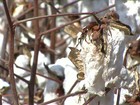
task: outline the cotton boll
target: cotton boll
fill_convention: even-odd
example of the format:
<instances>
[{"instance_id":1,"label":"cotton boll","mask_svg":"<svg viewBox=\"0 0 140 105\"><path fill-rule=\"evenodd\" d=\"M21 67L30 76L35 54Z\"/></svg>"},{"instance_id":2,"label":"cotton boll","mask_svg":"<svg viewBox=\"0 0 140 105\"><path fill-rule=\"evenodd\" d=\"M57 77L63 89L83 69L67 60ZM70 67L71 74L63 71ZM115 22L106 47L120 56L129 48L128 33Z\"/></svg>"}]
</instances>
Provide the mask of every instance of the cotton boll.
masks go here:
<instances>
[{"instance_id":1,"label":"cotton boll","mask_svg":"<svg viewBox=\"0 0 140 105\"><path fill-rule=\"evenodd\" d=\"M59 65L63 67L64 68L66 68L66 66L71 65L72 65L73 68L74 66L70 60L70 59L66 57L66 58L57 59L55 63L57 65Z\"/></svg>"},{"instance_id":2,"label":"cotton boll","mask_svg":"<svg viewBox=\"0 0 140 105\"><path fill-rule=\"evenodd\" d=\"M55 64L51 64L47 67L49 67L51 71L57 75L57 76L64 77L64 68L60 65Z\"/></svg>"},{"instance_id":3,"label":"cotton boll","mask_svg":"<svg viewBox=\"0 0 140 105\"><path fill-rule=\"evenodd\" d=\"M39 51L38 56L37 70L38 70L40 71L38 72L45 73L46 70L45 69L44 64L49 64L50 62L49 55L45 55ZM32 55L30 64L32 67L34 55L34 51L31 51L31 55Z\"/></svg>"},{"instance_id":4,"label":"cotton boll","mask_svg":"<svg viewBox=\"0 0 140 105\"><path fill-rule=\"evenodd\" d=\"M44 102L46 102L50 100L54 99L58 97L55 93L51 92L50 93L46 92L44 98ZM57 102L52 102L54 103L46 104L49 105L58 105Z\"/></svg>"},{"instance_id":5,"label":"cotton boll","mask_svg":"<svg viewBox=\"0 0 140 105\"><path fill-rule=\"evenodd\" d=\"M46 84L43 95L44 95L44 102L48 101L52 99L54 99L58 97L58 95L59 94L55 93L57 89L58 89L60 85L56 82L51 80L47 80ZM53 104L48 104L51 105Z\"/></svg>"},{"instance_id":6,"label":"cotton boll","mask_svg":"<svg viewBox=\"0 0 140 105\"><path fill-rule=\"evenodd\" d=\"M9 87L10 86L9 83L8 83L5 81L1 79L0 80L0 84L1 82L0 89L1 89L5 87Z\"/></svg>"},{"instance_id":7,"label":"cotton boll","mask_svg":"<svg viewBox=\"0 0 140 105\"><path fill-rule=\"evenodd\" d=\"M45 64L49 64L50 62L50 60L48 56L50 55L46 55L46 56L42 53L39 51L38 56L37 68L37 72L38 72L45 76L48 76L48 73L44 65ZM40 88L44 88L47 80L45 80L47 79L41 76L37 75L36 77L39 89ZM32 55L30 63L31 67L33 63L34 51L31 51L31 55Z\"/></svg>"},{"instance_id":8,"label":"cotton boll","mask_svg":"<svg viewBox=\"0 0 140 105\"><path fill-rule=\"evenodd\" d=\"M58 88L60 88L61 84L60 84L56 82L51 80L47 80L44 92L43 95L44 93L44 102L45 102L58 97L59 95L59 93L56 93ZM56 64L52 64L48 66L50 67L49 68L51 71L52 72L56 74L54 75L62 78L64 78L64 68L61 66ZM48 71L48 73L49 77L55 78L56 79L60 79L55 77L51 74L50 75ZM56 101L55 103L49 104L50 105L57 105Z\"/></svg>"},{"instance_id":9,"label":"cotton boll","mask_svg":"<svg viewBox=\"0 0 140 105\"><path fill-rule=\"evenodd\" d=\"M75 67L74 66L74 65L67 64L64 71L65 77L63 84L64 90L65 90L65 94L69 92L67 91L69 91L71 87L77 79L77 72ZM72 92L74 92L76 88L72 90L74 91Z\"/></svg>"},{"instance_id":10,"label":"cotton boll","mask_svg":"<svg viewBox=\"0 0 140 105\"><path fill-rule=\"evenodd\" d=\"M109 66L104 70L103 77L106 82L106 88L108 85L110 80L116 79L114 78L119 75L123 65L123 54L125 50L125 37L124 32L122 32L119 30L115 28L113 28L110 30L112 34L112 36L110 35L108 35L108 45L112 46L111 47L111 50L109 54L110 58L108 59L110 59L107 65ZM105 62L104 62L105 64L107 63Z\"/></svg>"},{"instance_id":11,"label":"cotton boll","mask_svg":"<svg viewBox=\"0 0 140 105\"><path fill-rule=\"evenodd\" d=\"M88 104L91 105L115 105L114 102L114 90L113 89L111 90L107 93L105 94L101 97L97 96Z\"/></svg>"},{"instance_id":12,"label":"cotton boll","mask_svg":"<svg viewBox=\"0 0 140 105\"><path fill-rule=\"evenodd\" d=\"M28 73L28 72L24 70L17 67L16 66L17 64L17 66L27 69L29 69L29 57L26 55L20 55L16 58L15 63L16 65L15 64L14 67L14 73L20 76L25 76L23 75Z\"/></svg>"},{"instance_id":13,"label":"cotton boll","mask_svg":"<svg viewBox=\"0 0 140 105\"><path fill-rule=\"evenodd\" d=\"M30 79L30 72L28 72L20 68L16 67L17 64L17 66L27 69L29 69L29 57L26 55L20 55L16 58L15 62L16 66L15 64L14 67L14 72L15 74L20 76L29 81ZM17 79L17 83L16 84L17 90L18 92L23 94L23 93L27 94L28 88L28 84L21 80L17 78L15 79Z\"/></svg>"}]
</instances>

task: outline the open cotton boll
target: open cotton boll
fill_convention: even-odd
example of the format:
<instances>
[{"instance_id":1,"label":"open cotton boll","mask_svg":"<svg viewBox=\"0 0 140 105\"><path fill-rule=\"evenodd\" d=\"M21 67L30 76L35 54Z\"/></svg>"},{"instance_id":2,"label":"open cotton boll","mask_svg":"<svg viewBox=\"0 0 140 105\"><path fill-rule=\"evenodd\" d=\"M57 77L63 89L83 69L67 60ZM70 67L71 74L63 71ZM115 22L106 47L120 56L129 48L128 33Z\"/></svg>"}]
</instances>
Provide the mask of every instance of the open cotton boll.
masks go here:
<instances>
[{"instance_id":1,"label":"open cotton boll","mask_svg":"<svg viewBox=\"0 0 140 105\"><path fill-rule=\"evenodd\" d=\"M123 66L123 54L125 50L125 44L126 46L125 42L126 44L125 40L125 36L124 32L119 30L120 29L112 28L111 27L111 34L107 33L110 35L108 35L107 42L109 43L107 43L110 47L111 45L111 50L109 54L110 58L108 59L109 61L108 63L106 62L103 63L107 66L105 70L104 68L103 79L104 79L106 83L105 84L107 85L105 85L107 88L110 83L115 86L116 85L118 85L114 83L116 82L112 80L116 78L114 77L118 77Z\"/></svg>"},{"instance_id":2,"label":"open cotton boll","mask_svg":"<svg viewBox=\"0 0 140 105\"><path fill-rule=\"evenodd\" d=\"M120 85L119 78L120 78L119 75L123 66L123 55L125 48L125 35L123 31L121 31L118 29L110 27L110 32L107 32L107 34L104 34L105 39L107 43L107 51L105 55L101 52L97 50L97 46L93 43L92 44L88 35L87 35L85 40L83 40L81 47L81 55L83 59L83 61L85 65L85 79L82 81L81 81L79 86L82 88L83 87L88 90L88 93L97 95L102 96L104 95L105 87L114 88L112 87L117 87ZM90 43L87 43L88 42Z\"/></svg>"},{"instance_id":3,"label":"open cotton boll","mask_svg":"<svg viewBox=\"0 0 140 105\"><path fill-rule=\"evenodd\" d=\"M30 79L30 72L28 72L20 68L16 67L17 64L17 66L27 69L29 69L29 57L26 55L20 55L16 58L15 62L16 66L15 64L14 67L14 73L20 76L29 81ZM16 77L17 81L16 84L17 90L18 92L24 94L22 93L27 94L28 88L28 84L17 78Z\"/></svg>"},{"instance_id":4,"label":"open cotton boll","mask_svg":"<svg viewBox=\"0 0 140 105\"><path fill-rule=\"evenodd\" d=\"M115 105L114 102L114 90L113 89L108 92L108 93L101 97L97 96L93 99L95 100L93 100L88 104L90 105ZM100 103L101 104L99 104L99 103Z\"/></svg>"},{"instance_id":5,"label":"open cotton boll","mask_svg":"<svg viewBox=\"0 0 140 105\"><path fill-rule=\"evenodd\" d=\"M41 73L43 75L48 76L48 72L47 72L45 67L44 64L49 64L50 62L50 60L48 56L50 55L45 55L39 51L38 56L37 68L37 72ZM41 76L37 75L36 77L39 88L44 88L46 83L46 78L45 78ZM31 55L32 55L31 59L30 64L32 67L34 55L34 51L31 51Z\"/></svg>"},{"instance_id":6,"label":"open cotton boll","mask_svg":"<svg viewBox=\"0 0 140 105\"><path fill-rule=\"evenodd\" d=\"M52 99L54 99L58 97L58 93L57 95L56 91L59 87L60 85L56 82L51 80L47 80L46 84L43 95L44 95L44 102L48 101ZM53 103L48 105L54 105L52 104L56 105L58 104L54 103L56 104Z\"/></svg>"},{"instance_id":7,"label":"open cotton boll","mask_svg":"<svg viewBox=\"0 0 140 105\"><path fill-rule=\"evenodd\" d=\"M73 64L71 62L69 65L69 63L65 66L64 75L65 73L65 78L63 83L63 87L65 91L65 93L66 95L74 83L77 79L77 70ZM65 100L64 105L82 105L84 101L85 100L81 98L80 102L79 100L79 96L72 96L74 97L69 97ZM71 93L75 92L79 90L79 88L78 83L74 88Z\"/></svg>"},{"instance_id":8,"label":"open cotton boll","mask_svg":"<svg viewBox=\"0 0 140 105\"><path fill-rule=\"evenodd\" d=\"M58 88L60 88L60 85L62 85L56 82L51 80L47 80L43 95L44 95L44 102L49 101L49 100L57 98L59 95L60 94L56 93ZM49 74L49 73L48 71L48 76L54 78L59 79L57 78L52 76L57 76L63 78L64 78L64 68L62 66L55 64L50 64L49 67L50 71L54 73L56 75ZM48 105L57 105L57 103L55 102L50 104Z\"/></svg>"},{"instance_id":9,"label":"open cotton boll","mask_svg":"<svg viewBox=\"0 0 140 105\"><path fill-rule=\"evenodd\" d=\"M50 100L54 99L58 97L55 93L52 92L48 93L50 92L46 92L44 98L44 102L46 102ZM58 105L57 102L52 102L54 103L46 104L49 105Z\"/></svg>"},{"instance_id":10,"label":"open cotton boll","mask_svg":"<svg viewBox=\"0 0 140 105\"><path fill-rule=\"evenodd\" d=\"M60 65L55 64L52 64L48 65L48 66L52 72L54 72L57 76L64 77L64 68Z\"/></svg>"},{"instance_id":11,"label":"open cotton boll","mask_svg":"<svg viewBox=\"0 0 140 105\"><path fill-rule=\"evenodd\" d=\"M37 70L40 70L37 72L45 73L46 69L45 70L44 64L49 64L50 62L49 55L45 55L39 51L38 56ZM31 51L31 55L32 55L31 59L30 64L32 67L34 55L34 51Z\"/></svg>"},{"instance_id":12,"label":"open cotton boll","mask_svg":"<svg viewBox=\"0 0 140 105\"><path fill-rule=\"evenodd\" d=\"M69 65L68 63L65 67L64 74L65 74L65 78L63 83L64 91L65 89L65 94L69 92L67 91L69 91L71 87L77 79L77 71L75 67L71 62ZM73 92L76 91L77 89L76 86L73 90ZM76 89L76 90L75 90L75 89Z\"/></svg>"},{"instance_id":13,"label":"open cotton boll","mask_svg":"<svg viewBox=\"0 0 140 105\"><path fill-rule=\"evenodd\" d=\"M16 58L15 63L16 65L15 64L14 67L14 73L20 76L25 76L23 75L28 73L28 74L30 73L26 71L15 66L18 65L17 66L27 69L29 69L29 57L26 55L20 55Z\"/></svg>"},{"instance_id":14,"label":"open cotton boll","mask_svg":"<svg viewBox=\"0 0 140 105\"><path fill-rule=\"evenodd\" d=\"M5 87L9 87L10 86L9 83L8 83L5 81L1 79L0 80L0 84L1 82L0 89L1 89Z\"/></svg>"}]
</instances>

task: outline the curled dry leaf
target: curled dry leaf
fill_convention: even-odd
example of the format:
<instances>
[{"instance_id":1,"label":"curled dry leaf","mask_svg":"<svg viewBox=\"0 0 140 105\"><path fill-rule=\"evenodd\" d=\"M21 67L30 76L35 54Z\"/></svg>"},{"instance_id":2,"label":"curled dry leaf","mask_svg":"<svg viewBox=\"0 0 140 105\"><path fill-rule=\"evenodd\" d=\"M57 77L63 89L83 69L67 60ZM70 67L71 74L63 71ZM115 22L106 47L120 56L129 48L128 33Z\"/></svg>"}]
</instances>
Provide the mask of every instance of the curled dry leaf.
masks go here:
<instances>
[{"instance_id":1,"label":"curled dry leaf","mask_svg":"<svg viewBox=\"0 0 140 105\"><path fill-rule=\"evenodd\" d=\"M79 33L79 31L80 29L74 25L69 25L65 27L64 30L65 32L69 34L72 38L76 38L78 33Z\"/></svg>"},{"instance_id":2,"label":"curled dry leaf","mask_svg":"<svg viewBox=\"0 0 140 105\"><path fill-rule=\"evenodd\" d=\"M71 61L76 67L78 70L77 78L80 80L83 80L85 78L84 75L84 64L81 57L80 52L81 51L73 47L70 47L71 50L68 57Z\"/></svg>"}]
</instances>

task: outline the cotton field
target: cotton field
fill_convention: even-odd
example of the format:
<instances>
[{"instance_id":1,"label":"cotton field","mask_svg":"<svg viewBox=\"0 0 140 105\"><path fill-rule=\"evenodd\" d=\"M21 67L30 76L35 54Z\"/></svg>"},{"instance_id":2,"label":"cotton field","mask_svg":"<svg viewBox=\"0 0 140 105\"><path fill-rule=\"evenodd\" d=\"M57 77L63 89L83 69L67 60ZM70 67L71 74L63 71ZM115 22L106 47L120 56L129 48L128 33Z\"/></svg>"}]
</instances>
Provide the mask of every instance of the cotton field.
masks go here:
<instances>
[{"instance_id":1,"label":"cotton field","mask_svg":"<svg viewBox=\"0 0 140 105\"><path fill-rule=\"evenodd\" d=\"M1 0L0 3L0 84L0 105L140 105L140 37L140 0Z\"/></svg>"}]
</instances>

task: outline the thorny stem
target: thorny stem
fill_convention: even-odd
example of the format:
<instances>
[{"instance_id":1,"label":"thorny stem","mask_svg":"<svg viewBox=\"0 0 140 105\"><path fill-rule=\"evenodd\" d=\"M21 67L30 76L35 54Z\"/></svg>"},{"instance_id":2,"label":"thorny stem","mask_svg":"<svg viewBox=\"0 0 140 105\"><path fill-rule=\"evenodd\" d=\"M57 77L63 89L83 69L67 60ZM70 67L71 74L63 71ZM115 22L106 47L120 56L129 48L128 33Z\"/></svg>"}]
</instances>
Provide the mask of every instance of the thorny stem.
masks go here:
<instances>
[{"instance_id":1,"label":"thorny stem","mask_svg":"<svg viewBox=\"0 0 140 105\"><path fill-rule=\"evenodd\" d=\"M34 52L34 56L31 72L31 77L29 87L29 105L33 105L34 103L34 87L35 83L36 71L37 67L38 55L39 50L40 38L37 38L39 34L40 30L39 32L39 20L35 20L34 22L35 36L35 41L34 50L35 54ZM38 0L34 0L34 16L37 17L38 15Z\"/></svg>"},{"instance_id":2,"label":"thorny stem","mask_svg":"<svg viewBox=\"0 0 140 105\"><path fill-rule=\"evenodd\" d=\"M82 90L84 91L78 91L74 93L63 96L56 98L47 102L45 102L38 105L45 105L58 101L71 96L79 95L87 93L87 90Z\"/></svg>"},{"instance_id":3,"label":"thorny stem","mask_svg":"<svg viewBox=\"0 0 140 105\"><path fill-rule=\"evenodd\" d=\"M10 47L9 62L9 69L10 79L11 87L14 97L13 96L14 105L19 105L18 102L19 104L18 99L18 97L16 89L15 81L14 76L13 63L14 65L14 36L15 32L14 31L12 22L9 12L6 2L6 0L3 0L3 3L5 11L7 17L8 25L9 23L10 35L9 37L10 41L10 46L8 47Z\"/></svg>"}]
</instances>

